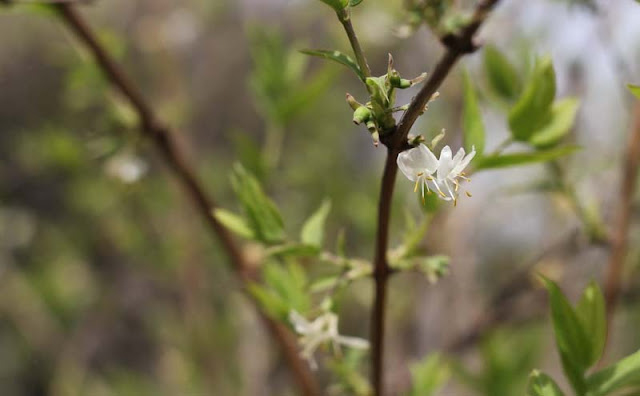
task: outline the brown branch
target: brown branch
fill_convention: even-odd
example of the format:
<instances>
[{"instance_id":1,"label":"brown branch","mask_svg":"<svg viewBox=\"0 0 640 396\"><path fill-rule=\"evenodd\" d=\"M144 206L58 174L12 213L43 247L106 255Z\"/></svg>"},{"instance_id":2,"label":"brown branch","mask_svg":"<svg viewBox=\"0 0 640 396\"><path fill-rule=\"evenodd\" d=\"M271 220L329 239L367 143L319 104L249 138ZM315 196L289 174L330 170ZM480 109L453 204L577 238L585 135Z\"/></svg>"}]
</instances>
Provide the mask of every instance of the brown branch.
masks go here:
<instances>
[{"instance_id":1,"label":"brown branch","mask_svg":"<svg viewBox=\"0 0 640 396\"><path fill-rule=\"evenodd\" d=\"M492 9L500 0L482 0L477 5L470 23L456 34L450 34L442 38L442 42L446 47L446 51L436 66L430 77L418 94L412 101L397 127L389 136L383 137L383 142L388 148L387 158L385 164L381 188L378 210L378 222L376 234L374 261L374 270L375 292L371 323L372 359L371 382L376 396L384 395L384 322L387 290L390 268L387 258L391 204L397 169L396 161L399 154L407 148L407 137L410 130L417 119L424 111L425 106L452 69L460 57L478 48L473 42L473 37Z\"/></svg>"},{"instance_id":2,"label":"brown branch","mask_svg":"<svg viewBox=\"0 0 640 396\"><path fill-rule=\"evenodd\" d=\"M207 194L172 138L172 132L168 127L162 124L141 94L98 41L96 37L87 24L71 5L61 4L55 6L61 18L89 50L93 55L96 62L112 85L117 88L135 110L140 120L140 128L144 136L151 140L181 183L194 208L201 216L215 237L219 239L229 259L243 284L256 280L257 275L237 244L228 231L210 214L216 205L212 198ZM303 395L319 395L319 390L315 380L308 367L299 357L296 342L291 333L282 325L267 317L258 309L260 317L281 348Z\"/></svg>"},{"instance_id":3,"label":"brown branch","mask_svg":"<svg viewBox=\"0 0 640 396\"><path fill-rule=\"evenodd\" d=\"M611 253L607 268L605 284L605 299L607 311L607 328L610 330L621 286L621 278L628 249L628 235L632 213L633 195L635 191L638 174L638 168L640 164L640 102L635 107L635 115L633 125L628 138L626 155L624 159L621 185L615 227L611 235Z\"/></svg>"}]
</instances>

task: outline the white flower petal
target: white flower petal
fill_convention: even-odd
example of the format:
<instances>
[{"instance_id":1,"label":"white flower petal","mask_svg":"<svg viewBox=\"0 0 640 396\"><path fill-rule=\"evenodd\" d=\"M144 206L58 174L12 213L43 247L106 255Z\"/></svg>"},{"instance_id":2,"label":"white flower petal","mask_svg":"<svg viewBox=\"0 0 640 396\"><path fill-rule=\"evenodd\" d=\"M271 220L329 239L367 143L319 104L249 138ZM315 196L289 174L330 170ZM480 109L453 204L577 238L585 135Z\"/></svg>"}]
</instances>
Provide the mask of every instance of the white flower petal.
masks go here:
<instances>
[{"instance_id":1,"label":"white flower petal","mask_svg":"<svg viewBox=\"0 0 640 396\"><path fill-rule=\"evenodd\" d=\"M343 336L339 336L334 339L338 343L352 348L361 349L369 349L369 343L367 340L355 337Z\"/></svg>"},{"instance_id":2,"label":"white flower petal","mask_svg":"<svg viewBox=\"0 0 640 396\"><path fill-rule=\"evenodd\" d=\"M300 334L307 334L311 330L311 326L309 322L302 316L297 312L295 310L291 310L289 314L289 320L293 325L296 332Z\"/></svg>"},{"instance_id":3,"label":"white flower petal","mask_svg":"<svg viewBox=\"0 0 640 396\"><path fill-rule=\"evenodd\" d=\"M465 169L476 154L475 148L472 148L472 150L460 163L456 165L452 171L456 176L458 175Z\"/></svg>"},{"instance_id":4,"label":"white flower petal","mask_svg":"<svg viewBox=\"0 0 640 396\"><path fill-rule=\"evenodd\" d=\"M425 145L421 144L420 146L410 149L399 154L397 160L397 164L404 175L410 180L416 182L419 173L428 174L432 174L436 169L438 165L438 161L435 156Z\"/></svg>"},{"instance_id":5,"label":"white flower petal","mask_svg":"<svg viewBox=\"0 0 640 396\"><path fill-rule=\"evenodd\" d=\"M451 150L449 146L445 146L442 150L440 155L439 164L437 171L437 176L438 180L444 180L449 174L453 168L453 163L452 154Z\"/></svg>"}]
</instances>

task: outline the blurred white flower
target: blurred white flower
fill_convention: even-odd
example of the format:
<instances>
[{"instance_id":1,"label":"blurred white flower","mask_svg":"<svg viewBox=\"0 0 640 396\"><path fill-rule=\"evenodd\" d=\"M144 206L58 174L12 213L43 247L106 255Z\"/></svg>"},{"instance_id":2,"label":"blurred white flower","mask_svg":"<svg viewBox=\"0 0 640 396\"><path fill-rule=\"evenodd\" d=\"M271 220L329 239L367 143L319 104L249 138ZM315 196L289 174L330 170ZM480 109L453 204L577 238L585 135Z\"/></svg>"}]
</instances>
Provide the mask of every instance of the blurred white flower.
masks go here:
<instances>
[{"instance_id":1,"label":"blurred white flower","mask_svg":"<svg viewBox=\"0 0 640 396\"><path fill-rule=\"evenodd\" d=\"M397 163L400 169L407 178L415 183L415 191L417 191L420 185L423 199L425 194L425 188L428 194L433 190L437 192L440 198L448 201L453 200L455 205L457 200L459 188L459 179L470 180L464 176L464 170L476 154L474 147L466 157L464 148L459 149L455 156L452 157L452 152L449 146L446 146L442 149L439 160L426 145L420 144L419 146L401 153L397 159Z\"/></svg>"},{"instance_id":2,"label":"blurred white flower","mask_svg":"<svg viewBox=\"0 0 640 396\"><path fill-rule=\"evenodd\" d=\"M369 345L368 341L360 338L344 336L339 335L338 330L338 316L331 312L326 312L311 322L292 309L289 315L289 320L293 325L295 330L300 336L299 343L302 348L301 356L308 361L312 369L317 369L317 364L313 356L316 349L326 343L331 343L334 349L339 350L340 345L361 349L367 349Z\"/></svg>"},{"instance_id":3,"label":"blurred white flower","mask_svg":"<svg viewBox=\"0 0 640 396\"><path fill-rule=\"evenodd\" d=\"M110 158L105 165L105 171L109 176L119 180L126 184L131 184L136 182L142 178L148 171L148 164L140 158L131 154L125 153L123 154L118 154Z\"/></svg>"}]
</instances>

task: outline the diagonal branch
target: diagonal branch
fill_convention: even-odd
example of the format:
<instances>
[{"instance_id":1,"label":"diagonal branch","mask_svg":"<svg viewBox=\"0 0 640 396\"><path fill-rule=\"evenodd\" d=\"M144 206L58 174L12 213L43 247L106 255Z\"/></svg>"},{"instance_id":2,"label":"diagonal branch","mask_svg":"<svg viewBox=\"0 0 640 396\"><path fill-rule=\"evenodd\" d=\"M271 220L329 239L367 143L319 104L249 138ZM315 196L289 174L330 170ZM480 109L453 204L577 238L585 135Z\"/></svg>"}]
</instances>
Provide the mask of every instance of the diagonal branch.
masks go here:
<instances>
[{"instance_id":1,"label":"diagonal branch","mask_svg":"<svg viewBox=\"0 0 640 396\"><path fill-rule=\"evenodd\" d=\"M626 153L624 159L621 185L615 227L611 235L611 253L607 269L605 284L605 296L608 328L610 330L618 297L620 293L623 268L628 249L628 234L632 215L633 197L637 185L638 169L640 165L640 102L635 105L635 115L631 130L629 134Z\"/></svg>"},{"instance_id":2,"label":"diagonal branch","mask_svg":"<svg viewBox=\"0 0 640 396\"><path fill-rule=\"evenodd\" d=\"M478 48L473 42L473 37L492 9L500 0L482 0L477 5L470 23L457 33L445 36L441 40L446 47L446 51L436 66L432 74L418 94L412 101L394 132L383 140L388 149L382 180L378 210L378 221L375 246L374 263L375 294L371 322L372 360L371 380L375 395L379 396L384 394L384 384L383 380L384 366L384 322L388 279L391 272L387 257L389 234L389 223L394 185L398 167L396 161L398 156L407 146L406 142L409 131L417 119L424 111L425 106L460 58L464 55L474 51Z\"/></svg>"},{"instance_id":3,"label":"diagonal branch","mask_svg":"<svg viewBox=\"0 0 640 396\"><path fill-rule=\"evenodd\" d=\"M246 284L257 279L257 274L231 235L211 214L216 205L215 201L206 193L202 185L173 140L171 130L161 122L141 94L98 41L88 25L70 4L59 4L54 6L64 22L90 51L93 55L96 62L112 85L117 88L135 110L140 120L141 133L152 142L163 157L182 185L186 194L215 237L219 239L241 281ZM303 395L319 395L319 390L315 380L308 367L299 357L296 342L289 331L281 324L272 320L258 310L259 315L282 350Z\"/></svg>"}]
</instances>

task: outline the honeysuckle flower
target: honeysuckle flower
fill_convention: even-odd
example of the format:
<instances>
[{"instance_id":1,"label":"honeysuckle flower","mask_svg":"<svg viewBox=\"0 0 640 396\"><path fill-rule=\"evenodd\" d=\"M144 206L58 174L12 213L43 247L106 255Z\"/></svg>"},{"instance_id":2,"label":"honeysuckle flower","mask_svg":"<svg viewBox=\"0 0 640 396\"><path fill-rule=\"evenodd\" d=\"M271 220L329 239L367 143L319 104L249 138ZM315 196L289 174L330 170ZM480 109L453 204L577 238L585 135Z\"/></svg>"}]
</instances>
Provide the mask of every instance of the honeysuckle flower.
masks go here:
<instances>
[{"instance_id":1,"label":"honeysuckle flower","mask_svg":"<svg viewBox=\"0 0 640 396\"><path fill-rule=\"evenodd\" d=\"M314 353L317 348L327 343L331 343L334 349L339 350L339 346L342 345L359 349L367 349L369 345L368 341L358 338L338 335L338 316L334 313L330 312L326 312L312 321L309 321L297 312L292 310L289 315L289 319L295 330L300 336L299 343L302 348L301 356L307 360L312 369L317 369L317 364L313 356Z\"/></svg>"},{"instance_id":2,"label":"honeysuckle flower","mask_svg":"<svg viewBox=\"0 0 640 396\"><path fill-rule=\"evenodd\" d=\"M441 151L439 160L426 145L420 144L419 146L403 152L398 156L397 161L399 168L407 178L415 183L415 187L414 191L421 189L423 200L425 193L425 188L428 194L433 190L438 193L439 197L447 201L452 200L456 203L458 195L460 179L469 180L463 172L475 155L475 148L467 155L465 155L465 150L461 147L454 157L449 146L445 146Z\"/></svg>"}]
</instances>

